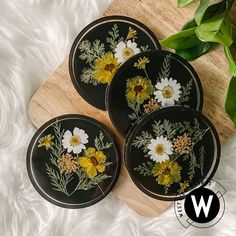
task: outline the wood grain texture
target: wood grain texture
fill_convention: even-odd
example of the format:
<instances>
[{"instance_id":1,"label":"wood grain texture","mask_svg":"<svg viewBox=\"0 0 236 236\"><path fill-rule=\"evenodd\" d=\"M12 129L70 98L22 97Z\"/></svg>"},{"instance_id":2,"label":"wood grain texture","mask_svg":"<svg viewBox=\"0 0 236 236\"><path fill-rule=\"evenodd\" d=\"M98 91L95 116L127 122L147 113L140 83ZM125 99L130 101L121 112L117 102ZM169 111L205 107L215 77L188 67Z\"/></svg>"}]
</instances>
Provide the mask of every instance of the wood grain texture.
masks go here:
<instances>
[{"instance_id":1,"label":"wood grain texture","mask_svg":"<svg viewBox=\"0 0 236 236\"><path fill-rule=\"evenodd\" d=\"M50 119L63 114L84 114L95 118L103 123L115 134L121 150L123 150L124 141L111 124L107 112L96 109L83 100L74 88L69 77L68 66L68 58L61 65L48 79L39 89L32 98L29 105L29 116L33 124L38 127ZM224 110L224 98L230 77L227 62L224 56L223 49L219 47L217 50L213 51L192 63L199 75L203 86L204 94L204 106L203 113L213 122L220 136L221 141L224 142L234 131L233 126L226 114ZM144 23L157 35L160 40L180 30L184 23L193 16L197 4L192 4L186 8L180 9L176 8L175 0L114 0L108 9L104 12L104 16L113 15L124 15L132 17ZM139 214L150 217L158 215L164 211L170 204L169 202L158 201L147 196L140 191L133 183L129 177L123 165L122 165L120 177L113 191L117 197L126 203Z\"/></svg>"}]
</instances>

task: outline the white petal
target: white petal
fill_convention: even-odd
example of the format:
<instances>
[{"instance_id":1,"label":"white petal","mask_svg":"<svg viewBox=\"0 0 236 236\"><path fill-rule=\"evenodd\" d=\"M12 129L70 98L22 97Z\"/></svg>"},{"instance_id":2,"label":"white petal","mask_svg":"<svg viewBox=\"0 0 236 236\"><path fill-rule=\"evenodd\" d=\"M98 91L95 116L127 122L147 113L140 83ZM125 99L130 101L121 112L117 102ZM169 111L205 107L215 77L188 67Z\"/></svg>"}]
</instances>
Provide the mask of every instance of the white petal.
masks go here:
<instances>
[{"instance_id":1,"label":"white petal","mask_svg":"<svg viewBox=\"0 0 236 236\"><path fill-rule=\"evenodd\" d=\"M67 140L62 140L62 144L65 149L69 148L71 146L69 141Z\"/></svg>"},{"instance_id":2,"label":"white petal","mask_svg":"<svg viewBox=\"0 0 236 236\"><path fill-rule=\"evenodd\" d=\"M124 59L121 53L121 52L117 53L116 52L115 56L119 64L120 63L124 62Z\"/></svg>"},{"instance_id":3,"label":"white petal","mask_svg":"<svg viewBox=\"0 0 236 236\"><path fill-rule=\"evenodd\" d=\"M156 162L158 160L158 156L155 152L154 152L147 153L150 155L150 159Z\"/></svg>"},{"instance_id":4,"label":"white petal","mask_svg":"<svg viewBox=\"0 0 236 236\"><path fill-rule=\"evenodd\" d=\"M164 87L162 83L158 82L157 83L155 86L158 90L163 90Z\"/></svg>"},{"instance_id":5,"label":"white petal","mask_svg":"<svg viewBox=\"0 0 236 236\"><path fill-rule=\"evenodd\" d=\"M147 153L150 155L155 155L155 154L154 150L151 150Z\"/></svg>"},{"instance_id":6,"label":"white petal","mask_svg":"<svg viewBox=\"0 0 236 236\"><path fill-rule=\"evenodd\" d=\"M87 144L88 142L88 138L84 138L84 136L81 140L82 145L83 144Z\"/></svg>"},{"instance_id":7,"label":"white petal","mask_svg":"<svg viewBox=\"0 0 236 236\"><path fill-rule=\"evenodd\" d=\"M74 154L78 154L81 153L82 149L80 148L78 147L80 146L77 146L73 147L73 152Z\"/></svg>"},{"instance_id":8,"label":"white petal","mask_svg":"<svg viewBox=\"0 0 236 236\"><path fill-rule=\"evenodd\" d=\"M166 79L162 79L161 81L163 85L163 87L170 85L169 84L168 78L164 78Z\"/></svg>"},{"instance_id":9,"label":"white petal","mask_svg":"<svg viewBox=\"0 0 236 236\"><path fill-rule=\"evenodd\" d=\"M157 161L157 162L161 162L169 159L169 156L166 154L162 154L164 155L158 156Z\"/></svg>"},{"instance_id":10,"label":"white petal","mask_svg":"<svg viewBox=\"0 0 236 236\"><path fill-rule=\"evenodd\" d=\"M171 155L173 154L172 148L168 148L167 150L166 148L166 154Z\"/></svg>"},{"instance_id":11,"label":"white petal","mask_svg":"<svg viewBox=\"0 0 236 236\"><path fill-rule=\"evenodd\" d=\"M67 139L71 137L72 135L71 131L68 130L64 133L63 138Z\"/></svg>"},{"instance_id":12,"label":"white petal","mask_svg":"<svg viewBox=\"0 0 236 236\"><path fill-rule=\"evenodd\" d=\"M151 143L146 147L150 150L153 150L155 147L153 143Z\"/></svg>"},{"instance_id":13,"label":"white petal","mask_svg":"<svg viewBox=\"0 0 236 236\"><path fill-rule=\"evenodd\" d=\"M164 98L163 97L162 92L158 91L156 91L155 93L154 91L155 99L159 100L158 101L158 102L162 102Z\"/></svg>"},{"instance_id":14,"label":"white petal","mask_svg":"<svg viewBox=\"0 0 236 236\"><path fill-rule=\"evenodd\" d=\"M125 43L121 41L121 42L117 44L115 51L118 51L116 52L121 51L125 48L126 48L126 44Z\"/></svg>"},{"instance_id":15,"label":"white petal","mask_svg":"<svg viewBox=\"0 0 236 236\"><path fill-rule=\"evenodd\" d=\"M142 51L138 48L134 49L133 48L134 54L137 54L141 52Z\"/></svg>"},{"instance_id":16,"label":"white petal","mask_svg":"<svg viewBox=\"0 0 236 236\"><path fill-rule=\"evenodd\" d=\"M73 130L73 135L79 135L80 131L81 130L77 127L76 126Z\"/></svg>"},{"instance_id":17,"label":"white petal","mask_svg":"<svg viewBox=\"0 0 236 236\"><path fill-rule=\"evenodd\" d=\"M131 41L132 40L128 40L127 43L127 47L134 49L138 46L137 45L136 43Z\"/></svg>"},{"instance_id":18,"label":"white petal","mask_svg":"<svg viewBox=\"0 0 236 236\"><path fill-rule=\"evenodd\" d=\"M175 103L173 98L168 98L170 99L165 99L163 107L164 105L165 107L174 105Z\"/></svg>"},{"instance_id":19,"label":"white petal","mask_svg":"<svg viewBox=\"0 0 236 236\"><path fill-rule=\"evenodd\" d=\"M180 96L181 93L177 93L175 94L174 95L174 100L177 101L179 100Z\"/></svg>"},{"instance_id":20,"label":"white petal","mask_svg":"<svg viewBox=\"0 0 236 236\"><path fill-rule=\"evenodd\" d=\"M71 147L70 145L67 150L68 153L70 153L73 149L72 145Z\"/></svg>"},{"instance_id":21,"label":"white petal","mask_svg":"<svg viewBox=\"0 0 236 236\"><path fill-rule=\"evenodd\" d=\"M79 136L79 137L83 135L84 133L85 135L85 131L82 129L77 128L79 127L75 127L73 131L73 134Z\"/></svg>"}]
</instances>

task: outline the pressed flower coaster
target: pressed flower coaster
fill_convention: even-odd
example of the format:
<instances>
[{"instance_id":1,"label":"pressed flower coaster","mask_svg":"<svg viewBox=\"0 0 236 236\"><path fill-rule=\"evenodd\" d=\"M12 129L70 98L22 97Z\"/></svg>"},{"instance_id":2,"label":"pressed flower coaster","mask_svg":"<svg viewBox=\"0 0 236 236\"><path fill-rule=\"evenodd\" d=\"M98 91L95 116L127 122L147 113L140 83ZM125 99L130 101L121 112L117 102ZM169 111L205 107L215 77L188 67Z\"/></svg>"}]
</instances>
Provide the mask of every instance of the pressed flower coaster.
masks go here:
<instances>
[{"instance_id":1,"label":"pressed flower coaster","mask_svg":"<svg viewBox=\"0 0 236 236\"><path fill-rule=\"evenodd\" d=\"M51 120L42 126L36 133L30 143L27 154L27 168L30 179L37 191L47 200L58 206L69 208L80 208L89 206L103 199L112 189L117 180L120 168L120 159L116 144L113 137L101 123L91 118L80 115L65 115Z\"/></svg>"},{"instance_id":2,"label":"pressed flower coaster","mask_svg":"<svg viewBox=\"0 0 236 236\"><path fill-rule=\"evenodd\" d=\"M202 186L208 183L213 176L218 166L220 157L220 143L218 135L214 127L208 119L199 112L193 110L193 109L180 106L171 106L173 107L164 108L151 114L143 119L132 131L126 143L125 152L125 165L134 183L146 194L154 198L162 200L176 200L185 197L193 188Z\"/></svg>"},{"instance_id":3,"label":"pressed flower coaster","mask_svg":"<svg viewBox=\"0 0 236 236\"><path fill-rule=\"evenodd\" d=\"M140 119L154 111L159 110L165 107L173 105L181 105L187 107L192 107L193 109L201 111L203 104L203 95L202 86L199 78L193 67L186 61L184 59L173 53L165 51L152 51L139 54L131 58L124 64L120 68L115 75L107 91L107 107L111 121L124 138L132 126L138 123Z\"/></svg>"},{"instance_id":4,"label":"pressed flower coaster","mask_svg":"<svg viewBox=\"0 0 236 236\"><path fill-rule=\"evenodd\" d=\"M110 83L114 75L121 64L134 55L141 52L157 49L161 49L159 42L153 33L143 24L133 19L122 16L112 16L108 17L105 17L95 21L87 26L77 37L72 47L69 58L69 69L71 78L74 85L79 94L89 103L99 109L105 110L105 93L107 85Z\"/></svg>"}]
</instances>

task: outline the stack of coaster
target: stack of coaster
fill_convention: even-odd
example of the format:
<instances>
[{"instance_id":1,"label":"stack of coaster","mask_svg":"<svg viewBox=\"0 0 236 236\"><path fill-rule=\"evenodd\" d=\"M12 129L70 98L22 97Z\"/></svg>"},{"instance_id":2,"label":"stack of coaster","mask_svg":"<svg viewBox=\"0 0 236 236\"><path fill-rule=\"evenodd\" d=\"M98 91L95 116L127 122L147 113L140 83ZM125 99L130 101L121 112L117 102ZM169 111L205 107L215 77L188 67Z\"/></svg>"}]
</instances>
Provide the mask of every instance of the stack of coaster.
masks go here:
<instances>
[{"instance_id":1,"label":"stack of coaster","mask_svg":"<svg viewBox=\"0 0 236 236\"><path fill-rule=\"evenodd\" d=\"M169 201L183 198L193 189L207 184L214 174L219 164L220 152L220 144L218 135L213 125L201 112L203 104L203 92L200 80L194 69L187 61L175 54L161 49L159 42L153 32L139 21L123 16L112 16L102 18L90 24L77 36L70 53L69 64L70 75L74 86L80 95L89 103L95 107L107 111L114 126L126 140L125 145L124 158L125 164L131 178L138 188L146 194L157 199ZM38 192L47 200L61 207L74 208L87 207L101 200L110 192L118 177L120 168L120 153L112 134L100 123L92 118L74 114L68 114L49 121L36 132L29 146L27 156L27 168L31 181Z\"/></svg>"}]
</instances>

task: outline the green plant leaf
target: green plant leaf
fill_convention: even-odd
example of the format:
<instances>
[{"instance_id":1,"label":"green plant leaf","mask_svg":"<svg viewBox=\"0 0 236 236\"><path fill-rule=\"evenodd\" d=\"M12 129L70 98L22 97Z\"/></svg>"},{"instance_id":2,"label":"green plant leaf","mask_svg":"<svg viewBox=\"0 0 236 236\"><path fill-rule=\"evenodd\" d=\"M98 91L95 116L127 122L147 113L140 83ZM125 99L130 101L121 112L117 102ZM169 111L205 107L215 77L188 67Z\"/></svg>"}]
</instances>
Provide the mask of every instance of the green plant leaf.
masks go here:
<instances>
[{"instance_id":1,"label":"green plant leaf","mask_svg":"<svg viewBox=\"0 0 236 236\"><path fill-rule=\"evenodd\" d=\"M209 19L225 11L226 9L226 3L225 1L221 1L221 2L211 5L207 8L202 16L201 22L204 22Z\"/></svg>"},{"instance_id":2,"label":"green plant leaf","mask_svg":"<svg viewBox=\"0 0 236 236\"><path fill-rule=\"evenodd\" d=\"M198 44L199 43L199 39L197 37L195 33L196 27L188 29L187 29L173 35L165 39L160 42L162 46L163 46L174 49L183 49L190 48Z\"/></svg>"},{"instance_id":3,"label":"green plant leaf","mask_svg":"<svg viewBox=\"0 0 236 236\"><path fill-rule=\"evenodd\" d=\"M229 69L230 73L234 75L235 77L236 75L236 64L231 52L230 47L226 47L224 48L225 50L225 54L228 61L229 67Z\"/></svg>"},{"instance_id":4,"label":"green plant leaf","mask_svg":"<svg viewBox=\"0 0 236 236\"><path fill-rule=\"evenodd\" d=\"M214 44L212 43L204 42L200 42L199 44L191 48L185 49L177 49L175 53L187 60L190 61L194 60L205 54L212 48L213 48Z\"/></svg>"},{"instance_id":5,"label":"green plant leaf","mask_svg":"<svg viewBox=\"0 0 236 236\"><path fill-rule=\"evenodd\" d=\"M231 28L230 28L226 13L227 13L225 10L224 12L217 15L207 20L201 24L200 24L196 30L196 33L199 39L206 42L216 42L224 44L227 47L231 45L233 41L232 38L231 32Z\"/></svg>"},{"instance_id":6,"label":"green plant leaf","mask_svg":"<svg viewBox=\"0 0 236 236\"><path fill-rule=\"evenodd\" d=\"M186 22L184 26L183 26L181 30L183 31L184 30L196 27L198 26L194 18L190 20L191 21Z\"/></svg>"},{"instance_id":7,"label":"green plant leaf","mask_svg":"<svg viewBox=\"0 0 236 236\"><path fill-rule=\"evenodd\" d=\"M197 25L201 25L200 24L206 11L211 3L211 0L200 0L200 2L199 6L196 11L195 14L195 20L197 24Z\"/></svg>"},{"instance_id":8,"label":"green plant leaf","mask_svg":"<svg viewBox=\"0 0 236 236\"><path fill-rule=\"evenodd\" d=\"M204 42L198 39L198 44L192 47L184 49L176 49L176 53L185 59L189 61L194 60L208 52L214 45L213 43ZM190 28L197 27L197 23L196 23L195 19L192 19L183 26L182 30L185 30Z\"/></svg>"},{"instance_id":9,"label":"green plant leaf","mask_svg":"<svg viewBox=\"0 0 236 236\"><path fill-rule=\"evenodd\" d=\"M229 84L229 85L225 102L225 109L227 113L233 122L236 128L236 95L235 97L236 91L236 76L234 76L231 80Z\"/></svg>"},{"instance_id":10,"label":"green plant leaf","mask_svg":"<svg viewBox=\"0 0 236 236\"><path fill-rule=\"evenodd\" d=\"M185 6L194 1L195 0L177 0L177 7L181 7L180 8Z\"/></svg>"}]
</instances>

